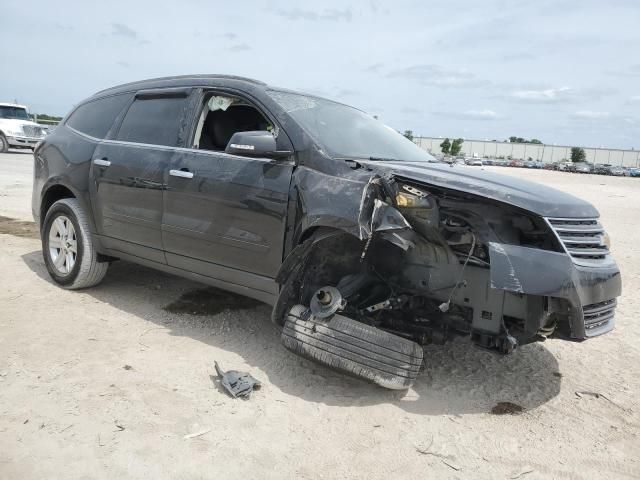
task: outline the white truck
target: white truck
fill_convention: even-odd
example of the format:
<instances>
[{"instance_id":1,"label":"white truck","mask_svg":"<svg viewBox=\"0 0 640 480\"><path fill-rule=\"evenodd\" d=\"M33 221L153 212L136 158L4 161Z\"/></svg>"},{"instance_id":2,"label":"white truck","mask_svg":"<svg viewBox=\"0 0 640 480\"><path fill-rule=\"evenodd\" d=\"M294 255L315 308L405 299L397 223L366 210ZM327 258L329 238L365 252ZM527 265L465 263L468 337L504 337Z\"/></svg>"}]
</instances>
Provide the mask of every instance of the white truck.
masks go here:
<instances>
[{"instance_id":1,"label":"white truck","mask_svg":"<svg viewBox=\"0 0 640 480\"><path fill-rule=\"evenodd\" d=\"M8 103L0 103L0 153L5 153L10 148L27 148L34 149L37 144L44 138L47 132L47 128L32 121L29 117L26 106Z\"/></svg>"}]
</instances>

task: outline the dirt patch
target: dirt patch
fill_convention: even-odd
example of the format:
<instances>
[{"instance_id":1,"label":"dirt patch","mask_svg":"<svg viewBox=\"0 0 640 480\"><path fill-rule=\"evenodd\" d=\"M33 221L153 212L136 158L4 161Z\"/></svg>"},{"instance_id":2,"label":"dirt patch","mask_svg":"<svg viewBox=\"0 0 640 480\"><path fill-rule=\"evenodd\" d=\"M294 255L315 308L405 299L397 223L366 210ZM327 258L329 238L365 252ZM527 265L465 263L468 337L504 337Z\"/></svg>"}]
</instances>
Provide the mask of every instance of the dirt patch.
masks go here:
<instances>
[{"instance_id":1,"label":"dirt patch","mask_svg":"<svg viewBox=\"0 0 640 480\"><path fill-rule=\"evenodd\" d=\"M0 234L7 234L27 238L40 238L39 230L35 222L23 221L17 220L4 216L0 216Z\"/></svg>"},{"instance_id":2,"label":"dirt patch","mask_svg":"<svg viewBox=\"0 0 640 480\"><path fill-rule=\"evenodd\" d=\"M184 313L203 316L216 314L226 310L245 310L254 308L262 304L259 301L236 294L211 287L195 290L184 293L179 299L164 307L164 310L171 313Z\"/></svg>"},{"instance_id":3,"label":"dirt patch","mask_svg":"<svg viewBox=\"0 0 640 480\"><path fill-rule=\"evenodd\" d=\"M508 414L513 415L521 413L524 411L523 407L519 405L509 402L499 402L492 408L491 413L495 415L504 415Z\"/></svg>"}]
</instances>

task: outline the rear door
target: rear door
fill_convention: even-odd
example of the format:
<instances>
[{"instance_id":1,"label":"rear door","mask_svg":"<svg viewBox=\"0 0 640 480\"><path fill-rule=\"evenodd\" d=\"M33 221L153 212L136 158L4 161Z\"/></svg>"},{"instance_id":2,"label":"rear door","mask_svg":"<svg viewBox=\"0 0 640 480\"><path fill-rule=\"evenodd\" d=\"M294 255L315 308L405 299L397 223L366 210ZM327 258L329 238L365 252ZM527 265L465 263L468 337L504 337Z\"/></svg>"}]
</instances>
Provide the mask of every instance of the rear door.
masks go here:
<instances>
[{"instance_id":1,"label":"rear door","mask_svg":"<svg viewBox=\"0 0 640 480\"><path fill-rule=\"evenodd\" d=\"M191 148L183 155L172 159L167 189L164 196L163 241L169 265L223 280L263 290L271 290L272 279L280 266L282 259L289 187L294 166L293 159L252 158L227 154L223 152ZM292 150L291 144L283 131L277 130L278 150ZM196 118L203 119L202 106L212 93L205 93L199 108L193 112L194 124ZM249 105L245 108L254 107L275 125L264 109L255 105ZM198 144L197 139L192 139L191 145ZM241 99L246 106L251 102Z\"/></svg>"},{"instance_id":2,"label":"rear door","mask_svg":"<svg viewBox=\"0 0 640 480\"><path fill-rule=\"evenodd\" d=\"M176 155L180 155L181 136L184 116L190 93L189 89L163 89L138 92L125 114L114 138L100 142L94 154L92 163L93 193L92 200L98 233L102 236L103 245L107 248L166 264L163 250L161 229L163 198L163 192L167 182L168 168Z\"/></svg>"}]
</instances>

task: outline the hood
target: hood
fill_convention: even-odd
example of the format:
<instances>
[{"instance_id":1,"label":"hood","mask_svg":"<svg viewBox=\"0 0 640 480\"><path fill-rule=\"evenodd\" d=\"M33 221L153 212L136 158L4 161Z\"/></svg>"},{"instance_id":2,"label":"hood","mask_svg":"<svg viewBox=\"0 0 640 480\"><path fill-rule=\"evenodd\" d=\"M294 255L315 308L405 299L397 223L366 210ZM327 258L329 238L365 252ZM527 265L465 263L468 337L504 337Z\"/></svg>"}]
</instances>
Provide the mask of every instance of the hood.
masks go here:
<instances>
[{"instance_id":1,"label":"hood","mask_svg":"<svg viewBox=\"0 0 640 480\"><path fill-rule=\"evenodd\" d=\"M443 164L406 162L378 161L358 161L375 170L423 183L480 196L515 206L545 217L588 218L594 218L599 217L599 213L590 203L563 192L537 183L476 168L459 165L451 166Z\"/></svg>"},{"instance_id":2,"label":"hood","mask_svg":"<svg viewBox=\"0 0 640 480\"><path fill-rule=\"evenodd\" d=\"M31 126L40 127L42 126L32 121L16 119L2 118L0 118L0 124L11 125L12 127Z\"/></svg>"}]
</instances>

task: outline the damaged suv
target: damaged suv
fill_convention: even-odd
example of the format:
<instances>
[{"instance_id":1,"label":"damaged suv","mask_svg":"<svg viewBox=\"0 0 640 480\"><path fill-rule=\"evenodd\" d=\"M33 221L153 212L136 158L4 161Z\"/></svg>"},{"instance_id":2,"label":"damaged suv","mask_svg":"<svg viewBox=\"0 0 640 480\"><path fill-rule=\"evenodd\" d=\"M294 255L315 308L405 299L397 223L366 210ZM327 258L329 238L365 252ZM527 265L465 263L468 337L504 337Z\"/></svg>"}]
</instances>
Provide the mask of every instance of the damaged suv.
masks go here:
<instances>
[{"instance_id":1,"label":"damaged suv","mask_svg":"<svg viewBox=\"0 0 640 480\"><path fill-rule=\"evenodd\" d=\"M126 84L103 91L80 103L36 149L32 214L41 227L44 259L52 279L65 288L78 289L99 284L112 261L123 259L180 275L273 304L272 320L282 328L282 341L288 349L320 363L394 389L410 387L423 362L423 345L465 336L475 345L507 355L520 345L552 336L579 341L611 331L621 284L619 271L610 253L608 239L594 207L578 198L540 185L463 166L438 164L429 154L377 120L350 106L237 77L209 75L165 78Z\"/></svg>"}]
</instances>

